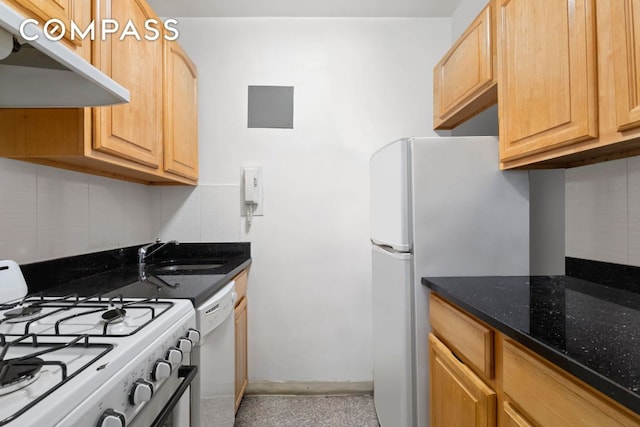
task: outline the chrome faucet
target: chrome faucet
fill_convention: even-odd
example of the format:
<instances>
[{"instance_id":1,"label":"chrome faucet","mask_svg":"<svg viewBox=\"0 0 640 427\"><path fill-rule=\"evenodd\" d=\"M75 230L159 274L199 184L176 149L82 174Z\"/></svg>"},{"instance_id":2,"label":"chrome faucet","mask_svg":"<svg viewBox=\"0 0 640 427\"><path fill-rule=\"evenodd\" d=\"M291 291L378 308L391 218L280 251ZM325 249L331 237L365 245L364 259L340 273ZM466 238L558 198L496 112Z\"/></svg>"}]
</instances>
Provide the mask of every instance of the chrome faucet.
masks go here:
<instances>
[{"instance_id":1,"label":"chrome faucet","mask_svg":"<svg viewBox=\"0 0 640 427\"><path fill-rule=\"evenodd\" d=\"M157 238L154 242L139 248L138 251L138 265L141 266L145 265L146 258L151 256L155 253L159 251L167 245L172 243L179 246L179 242L177 240L173 240L163 243L159 247L148 253L149 248L157 244L160 244L161 242L160 238Z\"/></svg>"}]
</instances>

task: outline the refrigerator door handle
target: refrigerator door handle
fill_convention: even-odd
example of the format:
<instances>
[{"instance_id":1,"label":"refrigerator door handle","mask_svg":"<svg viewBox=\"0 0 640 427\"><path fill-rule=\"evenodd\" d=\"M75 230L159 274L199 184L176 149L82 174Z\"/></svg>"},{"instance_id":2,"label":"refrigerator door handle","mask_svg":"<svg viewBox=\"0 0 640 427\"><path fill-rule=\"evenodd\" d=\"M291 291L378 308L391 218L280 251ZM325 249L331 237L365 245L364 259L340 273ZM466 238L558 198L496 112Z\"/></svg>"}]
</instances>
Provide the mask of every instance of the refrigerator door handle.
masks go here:
<instances>
[{"instance_id":1,"label":"refrigerator door handle","mask_svg":"<svg viewBox=\"0 0 640 427\"><path fill-rule=\"evenodd\" d=\"M380 245L373 243L373 250L378 252L383 253L398 259L410 259L412 256L412 252L398 251L393 248L393 247L385 245Z\"/></svg>"}]
</instances>

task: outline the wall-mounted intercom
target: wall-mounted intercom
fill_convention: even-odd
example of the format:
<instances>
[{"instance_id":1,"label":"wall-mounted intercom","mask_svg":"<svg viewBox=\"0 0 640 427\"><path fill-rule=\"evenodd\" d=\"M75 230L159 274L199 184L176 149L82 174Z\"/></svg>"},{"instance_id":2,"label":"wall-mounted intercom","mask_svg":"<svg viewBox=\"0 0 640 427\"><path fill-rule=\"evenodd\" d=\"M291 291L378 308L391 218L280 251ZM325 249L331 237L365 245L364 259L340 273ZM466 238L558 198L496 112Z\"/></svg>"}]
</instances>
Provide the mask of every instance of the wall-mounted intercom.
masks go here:
<instances>
[{"instance_id":1,"label":"wall-mounted intercom","mask_svg":"<svg viewBox=\"0 0 640 427\"><path fill-rule=\"evenodd\" d=\"M243 167L243 174L242 178L243 182L242 187L242 216L246 216L247 220L247 224L251 224L253 216L263 216L262 171L260 166L249 166L247 167Z\"/></svg>"}]
</instances>

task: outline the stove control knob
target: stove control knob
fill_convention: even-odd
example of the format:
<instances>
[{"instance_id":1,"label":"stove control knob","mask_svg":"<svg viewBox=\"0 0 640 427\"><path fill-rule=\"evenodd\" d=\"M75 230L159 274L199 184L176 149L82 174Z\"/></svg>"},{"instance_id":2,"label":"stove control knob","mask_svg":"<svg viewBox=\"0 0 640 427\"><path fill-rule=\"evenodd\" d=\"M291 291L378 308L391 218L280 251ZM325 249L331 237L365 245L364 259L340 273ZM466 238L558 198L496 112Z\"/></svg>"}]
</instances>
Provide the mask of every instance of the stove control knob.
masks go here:
<instances>
[{"instance_id":1,"label":"stove control knob","mask_svg":"<svg viewBox=\"0 0 640 427\"><path fill-rule=\"evenodd\" d=\"M139 379L134 382L129 396L129 400L130 404L134 406L144 402L150 401L153 395L153 386L150 382L143 379Z\"/></svg>"},{"instance_id":2,"label":"stove control knob","mask_svg":"<svg viewBox=\"0 0 640 427\"><path fill-rule=\"evenodd\" d=\"M112 409L107 409L102 415L99 420L98 425L100 427L125 427L126 423L125 415L123 413L116 411Z\"/></svg>"},{"instance_id":3,"label":"stove control knob","mask_svg":"<svg viewBox=\"0 0 640 427\"><path fill-rule=\"evenodd\" d=\"M198 344L200 341L200 332L192 328L190 328L187 332L186 337L194 343L192 344Z\"/></svg>"},{"instance_id":4,"label":"stove control knob","mask_svg":"<svg viewBox=\"0 0 640 427\"><path fill-rule=\"evenodd\" d=\"M170 363L166 360L162 359L158 359L155 363L152 372L152 379L156 382L166 378L170 377L172 371L172 367Z\"/></svg>"},{"instance_id":5,"label":"stove control knob","mask_svg":"<svg viewBox=\"0 0 640 427\"><path fill-rule=\"evenodd\" d=\"M177 347L184 353L190 353L192 349L193 343L190 339L186 338L183 337L178 340Z\"/></svg>"},{"instance_id":6,"label":"stove control knob","mask_svg":"<svg viewBox=\"0 0 640 427\"><path fill-rule=\"evenodd\" d=\"M175 347L170 347L168 350L166 357L166 360L170 362L171 366L175 368L181 365L183 358L183 352L179 349Z\"/></svg>"}]
</instances>

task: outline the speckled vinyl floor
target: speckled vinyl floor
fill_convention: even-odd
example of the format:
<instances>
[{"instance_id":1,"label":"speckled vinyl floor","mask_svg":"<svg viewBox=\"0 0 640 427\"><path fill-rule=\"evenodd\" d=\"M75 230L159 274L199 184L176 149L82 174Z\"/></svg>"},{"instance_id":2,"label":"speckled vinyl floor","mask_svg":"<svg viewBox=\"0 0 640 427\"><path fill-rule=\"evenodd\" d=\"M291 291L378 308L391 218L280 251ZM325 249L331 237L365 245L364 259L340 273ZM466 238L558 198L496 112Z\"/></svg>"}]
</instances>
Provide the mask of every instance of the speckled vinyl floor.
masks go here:
<instances>
[{"instance_id":1,"label":"speckled vinyl floor","mask_svg":"<svg viewBox=\"0 0 640 427\"><path fill-rule=\"evenodd\" d=\"M376 414L372 395L326 396L255 396L251 395L244 397L237 413L234 427L325 427L380 427Z\"/></svg>"}]
</instances>

